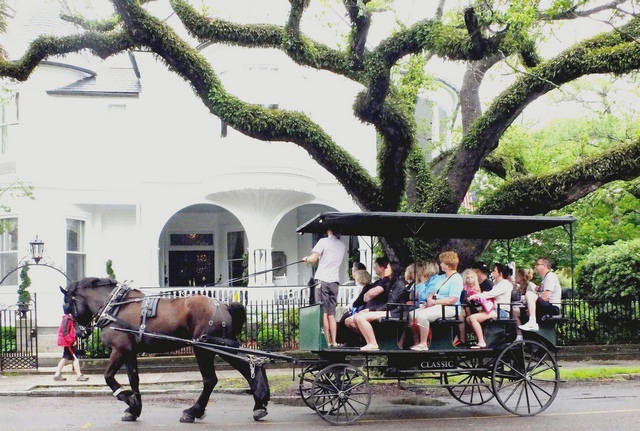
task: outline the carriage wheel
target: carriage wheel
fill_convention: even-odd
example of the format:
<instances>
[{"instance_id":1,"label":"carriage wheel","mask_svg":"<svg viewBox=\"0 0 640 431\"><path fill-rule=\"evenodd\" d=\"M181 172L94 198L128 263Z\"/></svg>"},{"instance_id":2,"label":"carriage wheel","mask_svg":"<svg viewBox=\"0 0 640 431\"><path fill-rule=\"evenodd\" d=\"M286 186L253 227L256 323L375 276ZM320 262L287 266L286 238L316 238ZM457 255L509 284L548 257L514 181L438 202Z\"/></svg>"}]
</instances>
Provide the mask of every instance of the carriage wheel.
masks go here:
<instances>
[{"instance_id":1,"label":"carriage wheel","mask_svg":"<svg viewBox=\"0 0 640 431\"><path fill-rule=\"evenodd\" d=\"M318 364L313 364L308 366L304 369L300 375L299 386L299 392L302 399L307 406L313 410L317 410L313 400L311 397L312 393L312 389L314 381L318 372L327 365L323 363ZM320 393L316 395L322 395Z\"/></svg>"},{"instance_id":2,"label":"carriage wheel","mask_svg":"<svg viewBox=\"0 0 640 431\"><path fill-rule=\"evenodd\" d=\"M310 399L320 417L331 424L340 425L353 423L367 411L371 400L371 387L365 374L357 368L348 364L333 364L319 371L315 378L312 387Z\"/></svg>"},{"instance_id":3,"label":"carriage wheel","mask_svg":"<svg viewBox=\"0 0 640 431\"><path fill-rule=\"evenodd\" d=\"M556 396L560 382L559 370L555 356L546 346L538 342L530 340L520 340L506 347L499 355L494 365L492 377L492 388L497 400L507 411L520 416L533 416L543 411L550 406Z\"/></svg>"},{"instance_id":4,"label":"carriage wheel","mask_svg":"<svg viewBox=\"0 0 640 431\"><path fill-rule=\"evenodd\" d=\"M490 382L490 371L492 358L471 357L460 360L459 365L461 372L443 373L443 378L446 388L453 398L466 405L482 405L494 398L494 394Z\"/></svg>"}]
</instances>

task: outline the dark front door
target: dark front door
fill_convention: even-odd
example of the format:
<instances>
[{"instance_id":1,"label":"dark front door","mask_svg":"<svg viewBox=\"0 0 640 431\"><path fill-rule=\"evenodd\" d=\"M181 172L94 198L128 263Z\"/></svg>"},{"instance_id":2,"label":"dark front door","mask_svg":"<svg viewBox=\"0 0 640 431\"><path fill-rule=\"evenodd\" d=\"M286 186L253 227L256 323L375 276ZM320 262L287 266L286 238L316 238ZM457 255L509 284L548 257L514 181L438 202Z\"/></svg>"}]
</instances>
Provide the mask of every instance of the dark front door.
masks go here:
<instances>
[{"instance_id":1,"label":"dark front door","mask_svg":"<svg viewBox=\"0 0 640 431\"><path fill-rule=\"evenodd\" d=\"M213 250L207 251L169 251L169 286L198 286L213 285L215 281L214 274L215 273L214 260L215 255Z\"/></svg>"}]
</instances>

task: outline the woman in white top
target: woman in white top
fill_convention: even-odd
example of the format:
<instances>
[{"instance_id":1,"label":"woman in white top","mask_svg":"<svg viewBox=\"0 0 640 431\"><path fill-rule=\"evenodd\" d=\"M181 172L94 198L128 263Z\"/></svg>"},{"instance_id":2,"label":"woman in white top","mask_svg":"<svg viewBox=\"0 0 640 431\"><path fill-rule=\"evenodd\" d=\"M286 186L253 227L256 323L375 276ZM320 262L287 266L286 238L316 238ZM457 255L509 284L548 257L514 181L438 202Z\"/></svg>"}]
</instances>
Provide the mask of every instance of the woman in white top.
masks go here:
<instances>
[{"instance_id":1,"label":"woman in white top","mask_svg":"<svg viewBox=\"0 0 640 431\"><path fill-rule=\"evenodd\" d=\"M487 347L481 325L481 323L492 318L497 318L504 319L509 318L510 303L513 286L509 279L512 274L512 270L509 266L499 263L494 265L492 273L495 283L492 289L469 298L471 301L475 298L491 299L494 303L493 307L489 312L483 311L473 314L467 317L467 322L477 337L477 344L471 348L479 349ZM497 315L499 310L500 316Z\"/></svg>"}]
</instances>

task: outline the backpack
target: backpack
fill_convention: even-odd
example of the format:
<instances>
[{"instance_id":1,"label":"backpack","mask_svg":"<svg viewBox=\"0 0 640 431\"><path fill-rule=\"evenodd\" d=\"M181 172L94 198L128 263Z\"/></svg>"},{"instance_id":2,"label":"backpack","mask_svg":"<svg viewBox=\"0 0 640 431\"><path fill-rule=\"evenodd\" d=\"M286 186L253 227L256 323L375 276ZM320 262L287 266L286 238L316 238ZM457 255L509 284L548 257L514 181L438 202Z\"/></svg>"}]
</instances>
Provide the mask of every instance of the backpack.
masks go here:
<instances>
[{"instance_id":1,"label":"backpack","mask_svg":"<svg viewBox=\"0 0 640 431\"><path fill-rule=\"evenodd\" d=\"M64 346L66 347L75 345L76 339L76 334L73 319L68 315L63 315L61 323L58 331L57 344L59 346Z\"/></svg>"}]
</instances>

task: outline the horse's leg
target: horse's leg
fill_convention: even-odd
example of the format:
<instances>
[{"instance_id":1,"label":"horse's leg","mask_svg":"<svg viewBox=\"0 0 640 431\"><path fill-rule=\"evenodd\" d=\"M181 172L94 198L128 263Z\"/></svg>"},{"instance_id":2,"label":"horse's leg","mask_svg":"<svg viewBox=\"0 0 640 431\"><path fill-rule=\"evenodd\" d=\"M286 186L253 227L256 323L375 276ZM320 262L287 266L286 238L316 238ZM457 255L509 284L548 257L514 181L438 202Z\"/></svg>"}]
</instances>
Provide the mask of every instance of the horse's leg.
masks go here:
<instances>
[{"instance_id":1,"label":"horse's leg","mask_svg":"<svg viewBox=\"0 0 640 431\"><path fill-rule=\"evenodd\" d=\"M119 382L115 379L115 375L126 361L128 354L114 348L112 349L109 363L104 375L106 383L112 391L113 395L119 400L124 402L131 407L131 399L136 400L133 391L123 389ZM137 417L130 412L130 407L125 412L121 419L124 421L135 421Z\"/></svg>"},{"instance_id":2,"label":"horse's leg","mask_svg":"<svg viewBox=\"0 0 640 431\"><path fill-rule=\"evenodd\" d=\"M129 408L125 410L125 414L127 413L134 418L130 419L136 421L136 418L140 416L142 408L142 402L139 387L140 381L138 371L138 363L136 354L129 354L129 360L125 362L132 394L128 398L126 402L129 406Z\"/></svg>"},{"instance_id":3,"label":"horse's leg","mask_svg":"<svg viewBox=\"0 0 640 431\"><path fill-rule=\"evenodd\" d=\"M190 423L194 422L195 418L204 418L205 414L205 410L213 390L218 381L215 371L214 362L215 353L204 349L194 348L194 352L203 381L203 389L195 404L191 407L183 411L183 415L180 419L180 422Z\"/></svg>"},{"instance_id":4,"label":"horse's leg","mask_svg":"<svg viewBox=\"0 0 640 431\"><path fill-rule=\"evenodd\" d=\"M270 392L267 377L261 365L256 365L252 372L251 366L248 362L242 359L228 356L220 354L220 356L242 374L249 384L254 398L253 419L257 421L265 417L268 413L266 408L270 397Z\"/></svg>"}]
</instances>

